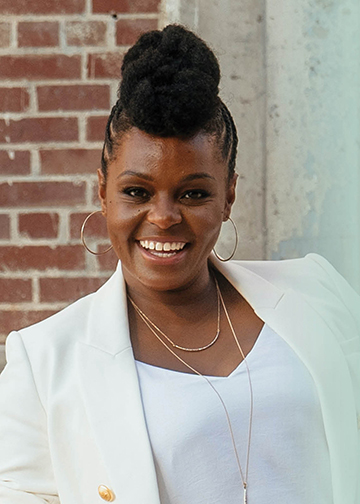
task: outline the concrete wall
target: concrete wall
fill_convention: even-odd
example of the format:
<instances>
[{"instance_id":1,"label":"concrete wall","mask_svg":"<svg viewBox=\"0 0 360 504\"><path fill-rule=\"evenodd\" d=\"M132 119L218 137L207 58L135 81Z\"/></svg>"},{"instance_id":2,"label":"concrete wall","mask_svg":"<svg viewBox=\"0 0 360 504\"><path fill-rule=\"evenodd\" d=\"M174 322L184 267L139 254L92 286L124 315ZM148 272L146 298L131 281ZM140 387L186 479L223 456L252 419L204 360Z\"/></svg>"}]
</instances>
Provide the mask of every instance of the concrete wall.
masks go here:
<instances>
[{"instance_id":1,"label":"concrete wall","mask_svg":"<svg viewBox=\"0 0 360 504\"><path fill-rule=\"evenodd\" d=\"M354 285L359 286L360 261L359 238L360 219L359 204L359 95L360 91L359 70L360 45L359 20L359 1L347 0L340 2L322 0L301 2L279 0L267 3L267 126L266 130L267 152L267 195L266 202L268 257L273 259L303 255L312 250L319 252L328 258Z\"/></svg>"},{"instance_id":2,"label":"concrete wall","mask_svg":"<svg viewBox=\"0 0 360 504\"><path fill-rule=\"evenodd\" d=\"M359 28L360 6L357 0L309 0L301 2L294 0L164 0L162 23L179 22L191 27L213 47L220 61L222 72L221 95L230 108L237 123L241 139L238 162L239 182L237 204L233 214L237 222L241 239L237 257L278 259L302 256L311 251L320 253L329 259L356 288L360 287L360 252L359 95L360 33ZM224 234L223 241L231 248L231 227Z\"/></svg>"},{"instance_id":3,"label":"concrete wall","mask_svg":"<svg viewBox=\"0 0 360 504\"><path fill-rule=\"evenodd\" d=\"M195 31L207 41L219 59L222 71L221 90L221 97L230 109L237 124L240 141L237 168L239 174L237 200L232 216L237 222L240 240L238 250L238 257L250 259L260 259L266 256L266 236L264 232L265 192L265 181L264 177L265 155L264 133L265 127L266 85L264 59L265 55L264 40L264 20L265 14L263 0L246 0L242 1L226 0L190 0L185 2L169 0L163 3L164 15L163 24L176 21L186 25ZM222 239L226 247L218 246L217 251L227 256L233 245L233 232L231 224L225 224Z\"/></svg>"}]
</instances>

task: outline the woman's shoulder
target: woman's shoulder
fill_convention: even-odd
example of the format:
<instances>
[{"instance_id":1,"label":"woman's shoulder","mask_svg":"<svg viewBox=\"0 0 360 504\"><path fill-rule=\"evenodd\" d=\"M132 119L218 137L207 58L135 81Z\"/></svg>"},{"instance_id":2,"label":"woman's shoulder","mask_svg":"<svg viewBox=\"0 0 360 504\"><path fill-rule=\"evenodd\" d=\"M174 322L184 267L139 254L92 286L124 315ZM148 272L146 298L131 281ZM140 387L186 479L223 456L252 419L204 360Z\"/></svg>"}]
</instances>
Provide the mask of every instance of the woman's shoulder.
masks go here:
<instances>
[{"instance_id":1,"label":"woman's shoulder","mask_svg":"<svg viewBox=\"0 0 360 504\"><path fill-rule=\"evenodd\" d=\"M300 258L279 260L237 261L232 261L233 267L244 268L249 270L253 273L262 277L268 281L282 287L300 287L308 288L313 284L318 284L338 286L339 283L347 283L345 279L340 275L327 259L320 255L315 253L310 253L305 256Z\"/></svg>"},{"instance_id":2,"label":"woman's shoulder","mask_svg":"<svg viewBox=\"0 0 360 504\"><path fill-rule=\"evenodd\" d=\"M126 308L119 309L119 305L122 301L123 283L116 272L112 277L95 292L79 299L61 311L42 321L22 329L10 333L6 342L6 355L8 364L4 369L19 369L19 373L31 369L31 373L42 398L47 398L47 384L56 382L61 385L72 370L77 369L79 356L83 353L84 346L94 347L94 341L89 337L96 335L95 344L101 342L105 339L110 340L109 344L97 345L101 349L107 353L108 347L113 348L120 338L118 329L109 318L109 313L113 313L114 317L126 312ZM112 328L114 334L110 333Z\"/></svg>"},{"instance_id":3,"label":"woman's shoulder","mask_svg":"<svg viewBox=\"0 0 360 504\"><path fill-rule=\"evenodd\" d=\"M326 271L332 269L334 269L326 258L316 253L310 253L305 256L291 259L271 260L235 260L231 261L232 265L245 268L270 279L275 278L278 276L295 276L306 271Z\"/></svg>"},{"instance_id":4,"label":"woman's shoulder","mask_svg":"<svg viewBox=\"0 0 360 504\"><path fill-rule=\"evenodd\" d=\"M92 313L95 305L104 301L104 296L106 299L106 292L111 285L112 277L97 290L75 301L58 312L41 321L9 334L8 338L10 341L15 333L21 338L26 348L31 352L32 348L36 348L67 347L72 346L79 339L86 334L89 323L90 314Z\"/></svg>"},{"instance_id":5,"label":"woman's shoulder","mask_svg":"<svg viewBox=\"0 0 360 504\"><path fill-rule=\"evenodd\" d=\"M9 335L6 342L6 349L7 357L12 347L20 341L29 357L33 354L39 356L40 360L50 353L54 348L63 349L72 347L75 343L76 335L84 333L87 322L87 315L91 308L93 293L74 302L60 311L41 321L16 331L12 331Z\"/></svg>"},{"instance_id":6,"label":"woman's shoulder","mask_svg":"<svg viewBox=\"0 0 360 504\"><path fill-rule=\"evenodd\" d=\"M305 257L293 259L270 261L233 261L231 268L238 269L240 276L242 268L262 278L284 292L289 289L294 291L306 298L308 302L313 303L328 310L331 307L341 308L345 312L355 318L360 331L360 297L345 279L332 265L329 261L319 254L309 253Z\"/></svg>"}]
</instances>

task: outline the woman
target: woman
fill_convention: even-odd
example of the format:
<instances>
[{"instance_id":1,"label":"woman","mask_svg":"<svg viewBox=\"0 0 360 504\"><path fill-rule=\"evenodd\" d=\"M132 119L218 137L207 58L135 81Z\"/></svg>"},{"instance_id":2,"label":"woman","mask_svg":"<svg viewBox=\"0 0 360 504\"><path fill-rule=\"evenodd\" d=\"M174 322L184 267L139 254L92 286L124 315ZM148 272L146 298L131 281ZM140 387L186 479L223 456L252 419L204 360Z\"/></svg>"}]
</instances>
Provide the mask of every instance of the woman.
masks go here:
<instances>
[{"instance_id":1,"label":"woman","mask_svg":"<svg viewBox=\"0 0 360 504\"><path fill-rule=\"evenodd\" d=\"M99 291L82 299L47 320L9 336L7 344L8 364L0 380L0 500L2 504L60 503L73 504L113 501L136 504L275 503L354 504L359 502L359 455L358 442L360 321L357 295L323 258L312 254L303 259L282 262L240 261L225 264L212 254L222 223L229 219L235 196L236 130L230 113L218 96L219 68L215 57L202 40L178 25L143 35L124 57L119 98L109 117L99 178L99 194L112 246L120 260L117 271Z\"/></svg>"}]
</instances>

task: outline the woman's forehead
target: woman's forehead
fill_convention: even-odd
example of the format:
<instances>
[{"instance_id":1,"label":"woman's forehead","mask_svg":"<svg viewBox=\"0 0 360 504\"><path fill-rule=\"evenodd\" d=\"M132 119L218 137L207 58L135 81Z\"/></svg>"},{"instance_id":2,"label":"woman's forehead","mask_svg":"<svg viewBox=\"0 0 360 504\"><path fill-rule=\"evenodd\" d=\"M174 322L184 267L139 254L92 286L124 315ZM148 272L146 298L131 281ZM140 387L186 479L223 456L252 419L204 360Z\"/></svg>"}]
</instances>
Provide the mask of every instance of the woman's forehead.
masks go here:
<instances>
[{"instance_id":1,"label":"woman's forehead","mask_svg":"<svg viewBox=\"0 0 360 504\"><path fill-rule=\"evenodd\" d=\"M192 137L187 139L176 137L161 137L148 134L136 128L133 128L124 134L121 139L117 148L114 160L111 164L109 172L112 173L117 177L120 172L137 170L146 171L160 170L165 171L178 170L183 172L187 172L195 170L208 171L212 172L224 168L226 171L226 163L221 159L218 146L214 138L205 132L201 132Z\"/></svg>"}]
</instances>

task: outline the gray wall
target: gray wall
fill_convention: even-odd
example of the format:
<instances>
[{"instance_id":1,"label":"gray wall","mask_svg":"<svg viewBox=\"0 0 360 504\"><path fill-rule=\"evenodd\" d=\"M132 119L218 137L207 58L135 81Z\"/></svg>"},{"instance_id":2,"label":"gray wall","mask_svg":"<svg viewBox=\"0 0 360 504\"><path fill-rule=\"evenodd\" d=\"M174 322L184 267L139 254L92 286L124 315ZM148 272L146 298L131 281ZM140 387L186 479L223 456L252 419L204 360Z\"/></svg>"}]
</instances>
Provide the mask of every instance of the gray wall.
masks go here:
<instances>
[{"instance_id":1,"label":"gray wall","mask_svg":"<svg viewBox=\"0 0 360 504\"><path fill-rule=\"evenodd\" d=\"M237 123L241 140L238 161L239 185L236 205L233 214L238 225L241 240L237 257L248 259L278 259L302 256L309 252L318 252L328 258L356 288L360 287L360 169L359 145L360 33L359 29L360 7L358 0L303 0L163 0L163 23L180 22L193 29L210 44L219 58L222 70L221 95L231 110ZM222 235L223 243L231 249L231 226Z\"/></svg>"},{"instance_id":2,"label":"gray wall","mask_svg":"<svg viewBox=\"0 0 360 504\"><path fill-rule=\"evenodd\" d=\"M238 226L240 241L237 257L251 259L263 259L266 255L265 210L265 162L266 156L264 139L266 96L264 29L264 6L262 0L235 1L231 0L189 0L185 2L176 0L168 0L163 3L164 11L164 24L174 21L183 23L198 33L207 41L219 58L222 71L221 96L231 111L237 124L240 141L237 168L239 174L237 200L232 215ZM216 247L225 257L233 244L233 235L231 225L224 224L223 243L228 243L228 248Z\"/></svg>"}]
</instances>

